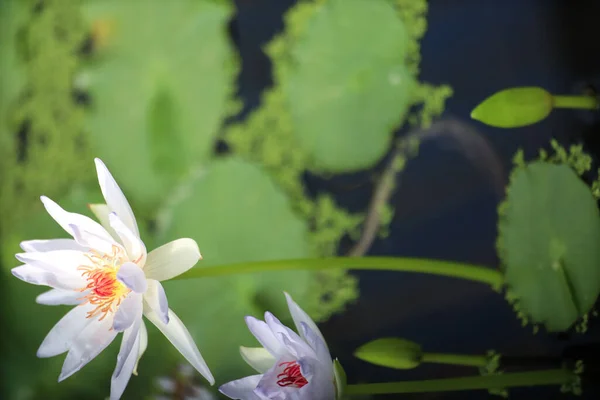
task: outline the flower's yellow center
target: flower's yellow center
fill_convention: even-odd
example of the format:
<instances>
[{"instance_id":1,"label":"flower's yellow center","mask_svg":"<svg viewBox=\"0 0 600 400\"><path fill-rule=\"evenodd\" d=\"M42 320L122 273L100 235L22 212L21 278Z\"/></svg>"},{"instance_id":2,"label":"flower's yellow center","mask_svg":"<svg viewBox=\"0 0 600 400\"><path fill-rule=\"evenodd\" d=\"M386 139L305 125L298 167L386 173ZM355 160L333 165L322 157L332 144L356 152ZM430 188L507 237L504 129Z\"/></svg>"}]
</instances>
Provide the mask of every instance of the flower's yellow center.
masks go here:
<instances>
[{"instance_id":1,"label":"flower's yellow center","mask_svg":"<svg viewBox=\"0 0 600 400\"><path fill-rule=\"evenodd\" d=\"M126 286L117 279L117 273L120 267L126 260L123 250L117 246L113 246L111 254L103 254L93 250L86 254L92 265L82 265L77 268L82 272L82 276L87 280L88 284L79 291L89 291L81 305L89 303L96 306L92 311L88 312L87 319L101 314L100 321L104 319L108 314L114 312L118 307L123 299L130 291Z\"/></svg>"}]
</instances>

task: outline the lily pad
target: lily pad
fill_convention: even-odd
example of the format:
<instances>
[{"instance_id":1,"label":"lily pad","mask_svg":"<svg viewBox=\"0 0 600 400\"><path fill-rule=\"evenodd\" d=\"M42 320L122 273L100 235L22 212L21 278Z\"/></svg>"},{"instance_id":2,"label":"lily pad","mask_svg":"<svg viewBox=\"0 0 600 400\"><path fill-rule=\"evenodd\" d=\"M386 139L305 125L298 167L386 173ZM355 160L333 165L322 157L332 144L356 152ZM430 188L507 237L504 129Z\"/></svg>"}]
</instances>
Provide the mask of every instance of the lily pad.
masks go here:
<instances>
[{"instance_id":1,"label":"lily pad","mask_svg":"<svg viewBox=\"0 0 600 400\"><path fill-rule=\"evenodd\" d=\"M240 262L310 257L312 253L309 245L307 224L292 212L288 199L263 170L256 166L234 158L218 160L199 178L182 189L182 199L174 203L163 215L159 242L164 242L181 237L191 237L198 242L203 258L195 268ZM267 309L283 320L290 319L283 294L284 290L289 292L300 305L304 304L303 300L312 294L306 291L313 274L304 270L267 273L243 274L216 278L184 280L165 282L165 288L171 308L179 315L190 331L213 373L220 383L249 374L252 370L243 362L238 350L240 345L253 346L258 344L245 326L244 315L261 316Z\"/></svg>"},{"instance_id":2,"label":"lily pad","mask_svg":"<svg viewBox=\"0 0 600 400\"><path fill-rule=\"evenodd\" d=\"M335 172L364 169L371 166L385 154L395 129L402 124L412 99L415 83L405 64L408 36L403 23L388 0L331 0L313 5L293 8L287 18L289 31L270 45L269 53L276 64L276 76L288 103L293 123L294 132L299 144L311 157L317 170ZM300 18L308 18L301 24L293 21ZM307 15L308 7L313 7L312 11Z\"/></svg>"},{"instance_id":3,"label":"lily pad","mask_svg":"<svg viewBox=\"0 0 600 400\"><path fill-rule=\"evenodd\" d=\"M600 217L596 202L590 190L568 165L556 165L544 162L533 162L525 167L517 169L513 175L499 225L499 251L504 267L505 278L511 295L515 297L520 311L529 317L534 324L543 324L550 331L565 331L578 319L590 311L600 292Z\"/></svg>"},{"instance_id":4,"label":"lily pad","mask_svg":"<svg viewBox=\"0 0 600 400\"><path fill-rule=\"evenodd\" d=\"M150 6L141 1L89 1L84 8L97 39L97 59L81 77L82 82L88 81L92 102L92 111L89 116L89 127L97 153L110 167L117 179L136 205L156 206L168 190L195 164L204 162L211 154L215 138L221 123L227 112L229 96L234 84L235 72L235 54L227 37L226 26L233 11L230 2L186 0L172 1L156 1Z\"/></svg>"}]
</instances>

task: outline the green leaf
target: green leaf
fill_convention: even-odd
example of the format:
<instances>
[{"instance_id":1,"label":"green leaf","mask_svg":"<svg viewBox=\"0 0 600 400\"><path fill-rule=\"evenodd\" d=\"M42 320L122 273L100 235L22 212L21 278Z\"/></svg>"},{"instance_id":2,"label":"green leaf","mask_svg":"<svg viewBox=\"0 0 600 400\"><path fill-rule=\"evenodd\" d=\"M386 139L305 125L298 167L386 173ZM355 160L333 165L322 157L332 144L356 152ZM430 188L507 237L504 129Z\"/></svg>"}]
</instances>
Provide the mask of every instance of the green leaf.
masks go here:
<instances>
[{"instance_id":1,"label":"green leaf","mask_svg":"<svg viewBox=\"0 0 600 400\"><path fill-rule=\"evenodd\" d=\"M270 46L269 53L276 64L276 75L290 109L295 134L300 145L310 155L317 170L339 172L370 167L383 156L388 148L394 129L402 124L413 95L414 81L405 64L407 34L403 23L388 0L333 0L294 8L286 18L288 22L285 36L276 39ZM295 20L306 18L300 28ZM306 13L311 6L312 12Z\"/></svg>"},{"instance_id":2,"label":"green leaf","mask_svg":"<svg viewBox=\"0 0 600 400\"><path fill-rule=\"evenodd\" d=\"M420 365L423 355L420 345L416 343L400 338L381 338L370 342L358 348L354 353L355 357L372 364L397 369L411 369Z\"/></svg>"},{"instance_id":3,"label":"green leaf","mask_svg":"<svg viewBox=\"0 0 600 400\"><path fill-rule=\"evenodd\" d=\"M499 228L499 253L505 269L505 277L511 296L517 300L519 310L537 324L544 324L549 331L564 331L591 309L600 292L600 220L596 202L589 188L585 185L571 168L566 165L555 165L544 162L535 162L514 171L505 204L501 209Z\"/></svg>"},{"instance_id":4,"label":"green leaf","mask_svg":"<svg viewBox=\"0 0 600 400\"><path fill-rule=\"evenodd\" d=\"M345 371L342 366L338 359L336 358L333 363L334 371L334 375L336 387L336 399L343 399L344 395L347 384L347 377Z\"/></svg>"},{"instance_id":5,"label":"green leaf","mask_svg":"<svg viewBox=\"0 0 600 400\"><path fill-rule=\"evenodd\" d=\"M140 1L88 1L85 11L97 34L98 59L84 75L89 82L93 111L89 116L89 126L97 154L105 161L123 188L137 205L156 206L164 196L192 166L206 161L212 153L213 145L221 123L228 111L228 100L234 84L235 66L235 55L227 37L226 26L234 9L229 2L183 0L167 2L157 1L150 6Z\"/></svg>"},{"instance_id":6,"label":"green leaf","mask_svg":"<svg viewBox=\"0 0 600 400\"><path fill-rule=\"evenodd\" d=\"M544 119L549 115L553 108L553 100L552 95L542 88L534 87L520 87L502 90L489 97L476 107L471 113L471 118L482 122L488 125L501 128L512 128L521 127L537 123Z\"/></svg>"},{"instance_id":7,"label":"green leaf","mask_svg":"<svg viewBox=\"0 0 600 400\"><path fill-rule=\"evenodd\" d=\"M264 171L253 165L234 158L217 160L196 179L190 181L176 192L174 200L159 219L160 243L182 237L191 237L198 242L203 258L195 268L229 263L306 257L311 255L307 225L292 212L287 198ZM245 325L244 316L253 315L261 318L264 311L268 309L284 321L290 318L283 293L286 289L301 306L311 294L307 289L313 274L306 271L288 271L279 273L261 273L165 282L164 286L169 300L169 305L187 326L216 378L222 383L229 379L236 379L251 373L251 369L244 363L238 352L239 345L253 346L257 343ZM165 338L151 337L149 343L166 342ZM172 357L181 358L172 348ZM153 353L152 344L147 351ZM145 367L141 361L140 372Z\"/></svg>"}]
</instances>

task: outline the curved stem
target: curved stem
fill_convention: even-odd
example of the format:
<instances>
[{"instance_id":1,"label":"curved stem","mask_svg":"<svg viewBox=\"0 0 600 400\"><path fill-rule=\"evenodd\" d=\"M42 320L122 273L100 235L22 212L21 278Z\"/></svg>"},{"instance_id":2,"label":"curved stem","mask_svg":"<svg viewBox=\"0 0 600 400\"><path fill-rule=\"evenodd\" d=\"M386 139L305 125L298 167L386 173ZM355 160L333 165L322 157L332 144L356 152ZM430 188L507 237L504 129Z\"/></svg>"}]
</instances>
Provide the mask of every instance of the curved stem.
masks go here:
<instances>
[{"instance_id":1,"label":"curved stem","mask_svg":"<svg viewBox=\"0 0 600 400\"><path fill-rule=\"evenodd\" d=\"M430 353L424 353L422 358L422 362L430 363L445 364L466 366L475 367L483 367L487 365L488 360L486 356L463 355L459 354L452 354Z\"/></svg>"},{"instance_id":2,"label":"curved stem","mask_svg":"<svg viewBox=\"0 0 600 400\"><path fill-rule=\"evenodd\" d=\"M599 107L598 99L592 96L584 96L586 95L576 96L553 95L553 107L558 108L590 109L598 109Z\"/></svg>"},{"instance_id":3,"label":"curved stem","mask_svg":"<svg viewBox=\"0 0 600 400\"><path fill-rule=\"evenodd\" d=\"M383 394L402 393L435 392L458 391L464 390L493 389L526 386L553 385L561 385L573 382L573 380L577 378L575 373L564 369L556 369L552 370L538 371L515 373L508 373L499 375L464 377L459 378L411 381L382 383L347 385L345 393L349 395Z\"/></svg>"},{"instance_id":4,"label":"curved stem","mask_svg":"<svg viewBox=\"0 0 600 400\"><path fill-rule=\"evenodd\" d=\"M272 272L294 270L356 269L361 270L379 270L411 272L440 275L480 282L488 284L497 291L501 289L504 279L502 273L497 270L485 267L452 262L427 259L390 257L333 257L325 258L282 260L252 262L204 267L196 267L173 279L186 279L212 277L237 274L260 272Z\"/></svg>"}]
</instances>

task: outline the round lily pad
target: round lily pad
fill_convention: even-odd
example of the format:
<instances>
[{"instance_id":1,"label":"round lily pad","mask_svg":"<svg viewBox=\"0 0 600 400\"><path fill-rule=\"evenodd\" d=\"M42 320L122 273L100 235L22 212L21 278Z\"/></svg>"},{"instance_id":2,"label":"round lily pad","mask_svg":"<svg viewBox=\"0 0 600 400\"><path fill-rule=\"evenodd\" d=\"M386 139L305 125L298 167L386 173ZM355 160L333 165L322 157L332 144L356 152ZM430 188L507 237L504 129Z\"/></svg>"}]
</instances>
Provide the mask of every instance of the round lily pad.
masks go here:
<instances>
[{"instance_id":1,"label":"round lily pad","mask_svg":"<svg viewBox=\"0 0 600 400\"><path fill-rule=\"evenodd\" d=\"M157 205L167 190L188 171L191 165L205 161L211 153L216 134L227 111L229 95L234 84L234 53L225 29L233 10L230 2L198 1L194 0L156 1L150 6L140 1L107 0L87 2L85 12L97 39L97 52L95 62L81 75L81 81L89 86L92 101L88 124L98 156L105 161L135 204Z\"/></svg>"},{"instance_id":2,"label":"round lily pad","mask_svg":"<svg viewBox=\"0 0 600 400\"><path fill-rule=\"evenodd\" d=\"M299 28L293 24L288 26L290 40L286 44L283 55L271 54L275 62L279 82L285 95L292 116L294 132L299 143L312 158L316 169L324 171L339 172L366 168L377 162L386 152L394 130L402 124L413 95L414 80L405 65L406 51L408 37L403 22L388 0L332 0L315 5L311 15L303 24L302 33L292 36ZM306 13L306 7L299 7L290 12Z\"/></svg>"},{"instance_id":3,"label":"round lily pad","mask_svg":"<svg viewBox=\"0 0 600 400\"><path fill-rule=\"evenodd\" d=\"M240 262L311 257L312 253L309 245L307 224L292 211L288 199L263 170L255 165L233 158L215 161L198 179L180 190L182 199L171 204L159 220L159 243L182 237L191 237L198 242L203 258L195 268ZM164 283L170 306L181 318L190 331L218 382L241 377L251 371L241 358L238 350L240 345L253 346L258 344L245 326L244 315L253 315L261 318L265 310L269 310L283 320L290 318L282 291L288 291L300 305L305 304L303 299L312 294L306 291L313 274L304 270L280 272L242 274L216 278L178 280Z\"/></svg>"},{"instance_id":4,"label":"round lily pad","mask_svg":"<svg viewBox=\"0 0 600 400\"><path fill-rule=\"evenodd\" d=\"M500 254L505 270L505 278L511 294L516 298L519 310L531 319L532 323L543 324L550 331L565 331L580 317L590 311L600 292L600 221L598 208L590 190L569 166L535 162L517 170L512 177L504 210L499 223L500 243Z\"/></svg>"}]
</instances>

